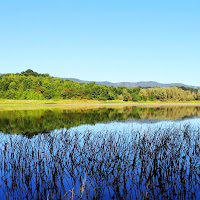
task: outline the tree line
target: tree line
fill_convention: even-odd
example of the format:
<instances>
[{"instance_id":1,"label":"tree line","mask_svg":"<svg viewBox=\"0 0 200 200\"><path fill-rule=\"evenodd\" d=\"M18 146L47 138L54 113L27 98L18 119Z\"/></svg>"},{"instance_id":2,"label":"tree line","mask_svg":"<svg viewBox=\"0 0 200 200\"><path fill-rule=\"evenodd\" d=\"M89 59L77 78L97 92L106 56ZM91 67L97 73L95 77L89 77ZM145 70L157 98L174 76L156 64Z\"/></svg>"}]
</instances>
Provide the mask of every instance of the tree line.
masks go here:
<instances>
[{"instance_id":1,"label":"tree line","mask_svg":"<svg viewBox=\"0 0 200 200\"><path fill-rule=\"evenodd\" d=\"M99 100L112 100L135 101L154 101L158 100L163 101L187 101L200 100L200 90L192 88L182 87L169 87L161 88L157 87L153 88L143 88L137 87L135 88L117 87L102 85L95 84L95 82L87 83L80 83L76 81L71 81L68 79L56 78L52 77L48 74L40 74L29 69L25 72L13 74L4 74L0 76L0 99L23 99L32 100L55 99L76 99Z\"/></svg>"}]
</instances>

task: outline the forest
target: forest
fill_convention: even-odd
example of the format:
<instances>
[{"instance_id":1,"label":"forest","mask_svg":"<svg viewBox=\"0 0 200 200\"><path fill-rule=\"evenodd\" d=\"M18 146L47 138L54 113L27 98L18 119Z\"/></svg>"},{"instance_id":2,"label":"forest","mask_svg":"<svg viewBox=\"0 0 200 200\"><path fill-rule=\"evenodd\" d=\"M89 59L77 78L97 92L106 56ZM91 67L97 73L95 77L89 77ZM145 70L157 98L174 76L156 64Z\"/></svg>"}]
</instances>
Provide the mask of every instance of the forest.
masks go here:
<instances>
[{"instance_id":1,"label":"forest","mask_svg":"<svg viewBox=\"0 0 200 200\"><path fill-rule=\"evenodd\" d=\"M48 74L40 74L30 69L21 73L11 74L2 74L0 77L0 99L32 100L55 99L75 99L82 100L80 99L95 100L112 100L135 101L191 101L200 100L200 90L193 88L182 87L148 88L141 88L137 87L135 88L117 87L101 85L95 84L95 82L87 83L80 83L76 81L71 81L68 79L57 78L53 77Z\"/></svg>"}]
</instances>

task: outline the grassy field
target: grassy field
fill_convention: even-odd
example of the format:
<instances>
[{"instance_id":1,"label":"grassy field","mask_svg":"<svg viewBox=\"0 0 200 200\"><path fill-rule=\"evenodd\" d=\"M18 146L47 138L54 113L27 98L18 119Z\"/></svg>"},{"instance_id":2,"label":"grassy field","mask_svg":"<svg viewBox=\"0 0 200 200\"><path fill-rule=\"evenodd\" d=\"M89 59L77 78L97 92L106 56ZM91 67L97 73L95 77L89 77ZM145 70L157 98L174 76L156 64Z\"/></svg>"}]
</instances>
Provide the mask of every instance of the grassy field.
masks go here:
<instances>
[{"instance_id":1,"label":"grassy field","mask_svg":"<svg viewBox=\"0 0 200 200\"><path fill-rule=\"evenodd\" d=\"M60 109L66 110L79 109L89 109L93 108L98 109L105 107L113 108L120 107L134 106L145 107L162 107L183 106L200 106L200 101L180 102L164 102L158 101L154 102L148 101L133 102L131 101L127 102L118 100L108 101L86 100L10 100L0 99L0 111L17 110L36 110L43 109L47 110Z\"/></svg>"},{"instance_id":2,"label":"grassy field","mask_svg":"<svg viewBox=\"0 0 200 200\"><path fill-rule=\"evenodd\" d=\"M84 104L175 104L173 103L180 104L184 104L182 103L189 104L199 104L200 102L200 101L179 101L175 102L171 101L163 102L165 101L143 101L135 102L131 101L113 100L102 101L98 100L14 100L0 99L0 105L45 105L49 104L52 105L54 104L65 105L79 104L77 105Z\"/></svg>"},{"instance_id":3,"label":"grassy field","mask_svg":"<svg viewBox=\"0 0 200 200\"><path fill-rule=\"evenodd\" d=\"M10 100L0 99L0 106L1 104L8 105L6 104L12 105L12 104L16 105L21 104L34 104L32 105L37 104L98 104L115 103L127 103L127 102L119 100L106 101L90 100ZM129 103L131 103L130 101Z\"/></svg>"}]
</instances>

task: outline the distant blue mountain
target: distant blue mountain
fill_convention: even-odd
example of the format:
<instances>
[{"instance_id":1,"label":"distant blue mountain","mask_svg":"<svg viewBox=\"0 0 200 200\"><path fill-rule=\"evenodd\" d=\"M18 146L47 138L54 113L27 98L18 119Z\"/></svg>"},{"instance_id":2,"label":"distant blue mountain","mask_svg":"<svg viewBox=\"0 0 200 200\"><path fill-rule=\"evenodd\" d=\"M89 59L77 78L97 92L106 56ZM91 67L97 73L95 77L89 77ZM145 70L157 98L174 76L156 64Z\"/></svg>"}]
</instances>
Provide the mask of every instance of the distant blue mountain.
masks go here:
<instances>
[{"instance_id":1,"label":"distant blue mountain","mask_svg":"<svg viewBox=\"0 0 200 200\"><path fill-rule=\"evenodd\" d=\"M64 79L68 79L72 81L76 81L82 83L86 83L95 82L97 84L103 85L116 87L120 86L129 88L140 87L158 87L170 87L174 86L181 87L186 87L195 88L199 89L200 87L198 86L193 86L187 85L180 83L161 83L153 81L148 81L132 82L119 82L115 83L107 81L90 81L82 80L74 78L61 78ZM1 72L0 75L2 75Z\"/></svg>"},{"instance_id":2,"label":"distant blue mountain","mask_svg":"<svg viewBox=\"0 0 200 200\"><path fill-rule=\"evenodd\" d=\"M161 83L153 81L148 81L132 82L120 82L114 83L106 81L87 81L74 78L68 78L69 80L74 81L75 81L83 83L87 83L94 82L97 84L109 86L113 86L116 87L120 86L129 88L140 87L170 87L174 86L183 87L187 87L198 88L200 87L186 85L181 83Z\"/></svg>"}]
</instances>

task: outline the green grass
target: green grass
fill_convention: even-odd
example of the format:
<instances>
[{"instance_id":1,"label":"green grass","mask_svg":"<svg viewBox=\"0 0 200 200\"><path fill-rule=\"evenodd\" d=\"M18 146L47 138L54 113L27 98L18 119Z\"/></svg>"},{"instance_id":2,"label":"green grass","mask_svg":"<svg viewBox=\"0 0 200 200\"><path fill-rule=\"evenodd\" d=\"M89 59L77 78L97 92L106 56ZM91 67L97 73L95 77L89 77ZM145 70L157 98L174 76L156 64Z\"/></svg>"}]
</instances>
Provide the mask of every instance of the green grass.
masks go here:
<instances>
[{"instance_id":1,"label":"green grass","mask_svg":"<svg viewBox=\"0 0 200 200\"><path fill-rule=\"evenodd\" d=\"M127 103L127 102L119 100L110 100L105 101L93 100L16 100L4 99L0 99L0 105L2 104L6 105L5 104L13 105L12 104L16 105L19 104L50 104L100 104L117 103ZM131 102L129 101L129 103L133 103Z\"/></svg>"},{"instance_id":2,"label":"green grass","mask_svg":"<svg viewBox=\"0 0 200 200\"><path fill-rule=\"evenodd\" d=\"M154 103L159 104L172 103L200 103L200 101L141 101L138 103L149 103L147 104L151 103L149 104L156 104Z\"/></svg>"},{"instance_id":3,"label":"green grass","mask_svg":"<svg viewBox=\"0 0 200 200\"><path fill-rule=\"evenodd\" d=\"M100 100L60 100L56 99L46 100L16 100L4 99L0 99L0 105L27 105L27 104L31 105L44 104L42 105L49 104L70 104L107 104L125 104L130 103L154 104L163 104L168 103L166 104L175 103L200 103L200 101L143 101L135 102L131 101L113 100L102 101Z\"/></svg>"}]
</instances>

